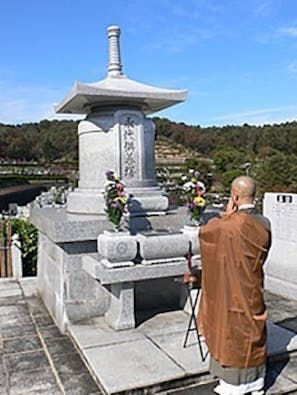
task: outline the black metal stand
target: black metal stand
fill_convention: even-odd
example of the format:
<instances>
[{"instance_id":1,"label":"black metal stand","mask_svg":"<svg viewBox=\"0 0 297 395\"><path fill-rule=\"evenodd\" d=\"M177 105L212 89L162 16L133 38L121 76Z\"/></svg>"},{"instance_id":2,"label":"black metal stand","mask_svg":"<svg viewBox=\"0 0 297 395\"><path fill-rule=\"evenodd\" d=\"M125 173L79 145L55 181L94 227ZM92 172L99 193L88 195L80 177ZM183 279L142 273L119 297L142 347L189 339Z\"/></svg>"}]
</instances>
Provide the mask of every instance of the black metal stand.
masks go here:
<instances>
[{"instance_id":1,"label":"black metal stand","mask_svg":"<svg viewBox=\"0 0 297 395\"><path fill-rule=\"evenodd\" d=\"M200 290L200 288L196 287L195 288L193 282L190 281L184 285L188 286L187 287L187 291L191 309L191 312L187 330L184 340L183 344L183 348L186 348L190 332L195 331L196 333L200 354L202 361L205 361L207 354L207 352L205 356L203 353L203 349L202 347L201 336L198 330L196 318L195 311L198 301ZM195 297L192 297L191 289L197 289L197 293L196 293Z\"/></svg>"}]
</instances>

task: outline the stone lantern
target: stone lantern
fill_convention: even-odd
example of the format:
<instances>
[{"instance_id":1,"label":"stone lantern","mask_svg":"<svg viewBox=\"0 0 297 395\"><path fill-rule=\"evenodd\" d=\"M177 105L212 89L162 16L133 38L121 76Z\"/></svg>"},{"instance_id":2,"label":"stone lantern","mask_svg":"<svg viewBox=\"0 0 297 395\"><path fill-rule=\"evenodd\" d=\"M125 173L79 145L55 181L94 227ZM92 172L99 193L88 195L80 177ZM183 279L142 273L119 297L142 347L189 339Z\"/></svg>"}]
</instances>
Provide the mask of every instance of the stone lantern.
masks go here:
<instances>
[{"instance_id":1,"label":"stone lantern","mask_svg":"<svg viewBox=\"0 0 297 395\"><path fill-rule=\"evenodd\" d=\"M56 107L56 113L86 114L86 118L80 122L78 127L79 145L79 180L78 187L68 197L67 211L71 213L86 214L104 214L104 208L105 204L102 193L106 179L105 172L110 169L116 172L126 184L128 193L133 196L129 210L130 214L135 215L164 213L168 208L168 198L162 189L157 185L155 175L154 145L155 139L155 127L153 121L146 116L185 100L187 92L179 90L167 90L134 81L126 77L122 71L119 40L121 30L116 26L111 26L107 29L108 35L108 52L109 56L107 77L101 81L87 84L75 82L73 89Z\"/></svg>"}]
</instances>

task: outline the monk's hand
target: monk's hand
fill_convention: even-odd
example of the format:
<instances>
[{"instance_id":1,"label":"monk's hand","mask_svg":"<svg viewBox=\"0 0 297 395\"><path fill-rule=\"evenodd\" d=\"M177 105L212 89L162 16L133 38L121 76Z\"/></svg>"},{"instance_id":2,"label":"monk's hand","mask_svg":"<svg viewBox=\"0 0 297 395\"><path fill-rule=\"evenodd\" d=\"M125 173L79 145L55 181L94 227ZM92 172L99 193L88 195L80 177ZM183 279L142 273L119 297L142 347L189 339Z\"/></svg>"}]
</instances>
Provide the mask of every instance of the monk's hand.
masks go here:
<instances>
[{"instance_id":1,"label":"monk's hand","mask_svg":"<svg viewBox=\"0 0 297 395\"><path fill-rule=\"evenodd\" d=\"M236 204L232 198L233 197L230 197L227 204L225 212L222 213L223 218L224 217L229 216L236 212L238 208Z\"/></svg>"}]
</instances>

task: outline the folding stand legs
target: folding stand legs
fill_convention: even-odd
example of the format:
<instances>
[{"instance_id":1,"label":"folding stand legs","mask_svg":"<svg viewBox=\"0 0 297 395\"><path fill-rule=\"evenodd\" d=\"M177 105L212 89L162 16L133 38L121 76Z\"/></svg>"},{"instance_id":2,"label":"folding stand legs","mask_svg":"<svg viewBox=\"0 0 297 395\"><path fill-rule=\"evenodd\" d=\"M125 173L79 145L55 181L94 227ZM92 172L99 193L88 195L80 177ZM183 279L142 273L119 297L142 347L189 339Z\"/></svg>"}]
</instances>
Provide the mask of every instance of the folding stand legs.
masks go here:
<instances>
[{"instance_id":1,"label":"folding stand legs","mask_svg":"<svg viewBox=\"0 0 297 395\"><path fill-rule=\"evenodd\" d=\"M198 330L196 318L195 313L195 311L198 300L200 290L198 287L195 297L192 297L191 290L193 289L193 285L190 283L188 283L187 286L188 295L191 309L190 319L188 325L187 331L184 339L183 346L184 349L187 345L189 335L191 331L196 331L196 332L200 354L202 361L206 360L206 355L204 356L202 347L201 338ZM194 326L192 325L194 322Z\"/></svg>"}]
</instances>

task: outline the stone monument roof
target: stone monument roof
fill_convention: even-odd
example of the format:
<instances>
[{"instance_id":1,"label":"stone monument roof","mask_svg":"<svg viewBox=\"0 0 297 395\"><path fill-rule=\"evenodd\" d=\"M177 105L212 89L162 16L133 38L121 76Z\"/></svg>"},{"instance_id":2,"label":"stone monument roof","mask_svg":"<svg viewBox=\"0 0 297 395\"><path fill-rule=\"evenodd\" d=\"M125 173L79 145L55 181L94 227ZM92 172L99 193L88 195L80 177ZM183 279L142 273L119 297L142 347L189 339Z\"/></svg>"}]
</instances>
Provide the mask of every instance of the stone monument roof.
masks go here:
<instances>
[{"instance_id":1,"label":"stone monument roof","mask_svg":"<svg viewBox=\"0 0 297 395\"><path fill-rule=\"evenodd\" d=\"M161 110L185 100L187 95L187 90L172 90L159 88L132 80L122 74L122 67L120 59L120 52L119 41L120 29L116 26L111 26L108 28L109 50L108 74L106 78L98 82L90 83L83 83L76 81L70 93L55 107L56 113L69 113L88 114L93 108L100 108L108 106L129 106L134 107L148 114Z\"/></svg>"}]
</instances>

